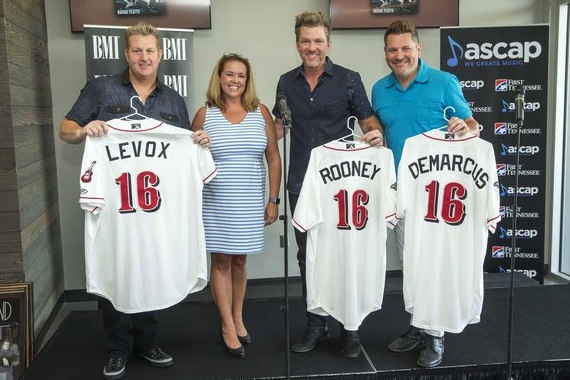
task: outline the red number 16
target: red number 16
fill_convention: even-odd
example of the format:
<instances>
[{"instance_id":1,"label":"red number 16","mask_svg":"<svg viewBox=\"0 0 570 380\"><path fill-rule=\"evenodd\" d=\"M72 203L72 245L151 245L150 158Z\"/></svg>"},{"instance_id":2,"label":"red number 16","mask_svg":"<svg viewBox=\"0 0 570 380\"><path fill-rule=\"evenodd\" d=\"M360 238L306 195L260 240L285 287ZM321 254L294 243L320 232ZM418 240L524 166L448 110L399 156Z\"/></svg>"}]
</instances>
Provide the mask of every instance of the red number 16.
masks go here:
<instances>
[{"instance_id":1,"label":"red number 16","mask_svg":"<svg viewBox=\"0 0 570 380\"><path fill-rule=\"evenodd\" d=\"M444 186L442 203L441 208L441 217L448 225L460 225L465 218L465 204L461 201L467 198L467 191L465 187L459 183L451 182ZM439 219L437 215L439 204L439 190L440 186L439 182L434 180L427 185L425 189L428 193L428 199L427 212L424 218L425 221L439 223Z\"/></svg>"},{"instance_id":2,"label":"red number 16","mask_svg":"<svg viewBox=\"0 0 570 380\"><path fill-rule=\"evenodd\" d=\"M136 192L137 202L140 209L145 212L153 212L159 210L161 203L161 199L160 192L157 188L159 182L159 178L155 173L148 171L144 171L137 175L136 184ZM137 212L133 204L133 193L131 177L131 173L122 173L115 181L120 187L121 205L119 209L119 213L130 213Z\"/></svg>"}]
</instances>

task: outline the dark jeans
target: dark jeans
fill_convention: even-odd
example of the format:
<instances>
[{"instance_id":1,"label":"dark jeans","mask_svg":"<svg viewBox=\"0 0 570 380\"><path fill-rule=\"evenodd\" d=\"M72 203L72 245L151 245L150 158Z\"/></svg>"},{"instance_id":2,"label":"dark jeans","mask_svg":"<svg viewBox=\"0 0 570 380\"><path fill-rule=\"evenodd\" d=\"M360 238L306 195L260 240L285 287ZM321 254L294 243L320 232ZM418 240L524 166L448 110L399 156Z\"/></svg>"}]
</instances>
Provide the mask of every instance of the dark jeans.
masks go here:
<instances>
[{"instance_id":1,"label":"dark jeans","mask_svg":"<svg viewBox=\"0 0 570 380\"><path fill-rule=\"evenodd\" d=\"M98 303L99 307L103 314L103 319L105 330L105 334L109 355L124 358L122 359L127 360L133 355L141 355L146 353L156 347L155 340L155 336L157 329L157 322L154 312L147 312L131 314L127 314L116 310L111 303L106 299L99 297Z\"/></svg>"},{"instance_id":2,"label":"dark jeans","mask_svg":"<svg viewBox=\"0 0 570 380\"><path fill-rule=\"evenodd\" d=\"M294 229L296 241L298 247L297 258L301 274L302 286L302 293L306 310L307 308L307 297L306 274L306 248L307 234L301 232L295 228ZM307 327L316 328L322 328L326 326L327 317L319 315L306 311L307 320ZM298 194L293 194L289 192L289 200L291 215L294 215L294 212L299 196Z\"/></svg>"}]
</instances>

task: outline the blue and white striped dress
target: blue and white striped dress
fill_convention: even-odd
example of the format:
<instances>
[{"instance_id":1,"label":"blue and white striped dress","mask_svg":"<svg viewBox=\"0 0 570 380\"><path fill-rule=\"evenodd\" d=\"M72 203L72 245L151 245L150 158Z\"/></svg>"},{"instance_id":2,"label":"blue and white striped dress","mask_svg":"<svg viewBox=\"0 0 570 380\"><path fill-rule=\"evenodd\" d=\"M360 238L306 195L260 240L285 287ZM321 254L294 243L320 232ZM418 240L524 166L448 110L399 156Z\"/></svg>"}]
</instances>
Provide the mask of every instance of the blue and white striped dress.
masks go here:
<instances>
[{"instance_id":1,"label":"blue and white striped dress","mask_svg":"<svg viewBox=\"0 0 570 380\"><path fill-rule=\"evenodd\" d=\"M219 108L207 106L204 127L212 141L211 152L217 168L217 176L203 187L203 213L206 241L206 248L209 253L238 254L253 254L263 252L264 245L265 173L264 157L267 141L265 122L260 109L247 113L243 121L238 124L231 123L224 117Z\"/></svg>"}]
</instances>

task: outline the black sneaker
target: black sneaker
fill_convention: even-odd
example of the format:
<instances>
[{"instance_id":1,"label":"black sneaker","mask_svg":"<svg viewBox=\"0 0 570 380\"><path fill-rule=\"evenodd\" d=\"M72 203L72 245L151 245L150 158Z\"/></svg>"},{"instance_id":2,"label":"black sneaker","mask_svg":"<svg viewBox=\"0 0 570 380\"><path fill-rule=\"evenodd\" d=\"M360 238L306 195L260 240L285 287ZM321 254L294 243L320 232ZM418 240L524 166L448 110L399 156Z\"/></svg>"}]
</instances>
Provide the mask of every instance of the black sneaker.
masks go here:
<instances>
[{"instance_id":1,"label":"black sneaker","mask_svg":"<svg viewBox=\"0 0 570 380\"><path fill-rule=\"evenodd\" d=\"M126 361L119 357L109 357L109 358L105 366L103 371L104 379L109 380L115 380L121 378L125 375L125 369Z\"/></svg>"},{"instance_id":2,"label":"black sneaker","mask_svg":"<svg viewBox=\"0 0 570 380\"><path fill-rule=\"evenodd\" d=\"M145 354L140 356L149 362L152 366L157 367L167 367L173 365L173 358L162 350L162 349L157 347L151 350Z\"/></svg>"}]
</instances>

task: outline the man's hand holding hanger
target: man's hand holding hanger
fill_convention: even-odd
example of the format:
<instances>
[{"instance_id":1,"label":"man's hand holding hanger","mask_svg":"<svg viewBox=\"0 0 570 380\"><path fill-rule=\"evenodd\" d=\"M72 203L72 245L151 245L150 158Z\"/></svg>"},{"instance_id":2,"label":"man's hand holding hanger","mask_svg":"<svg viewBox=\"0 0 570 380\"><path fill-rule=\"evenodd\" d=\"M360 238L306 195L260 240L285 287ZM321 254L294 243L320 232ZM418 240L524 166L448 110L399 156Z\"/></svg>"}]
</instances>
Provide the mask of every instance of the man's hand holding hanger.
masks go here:
<instances>
[{"instance_id":1,"label":"man's hand holding hanger","mask_svg":"<svg viewBox=\"0 0 570 380\"><path fill-rule=\"evenodd\" d=\"M472 116L464 120L456 117L451 117L448 122L448 126L447 131L449 132L459 134L457 135L462 136L469 132L475 136L479 137L480 133L479 132L479 125Z\"/></svg>"},{"instance_id":2,"label":"man's hand holding hanger","mask_svg":"<svg viewBox=\"0 0 570 380\"><path fill-rule=\"evenodd\" d=\"M370 131L365 134L364 135L361 140L366 143L372 146L384 146L384 141L382 133L379 130L375 129L371 131Z\"/></svg>"}]
</instances>

